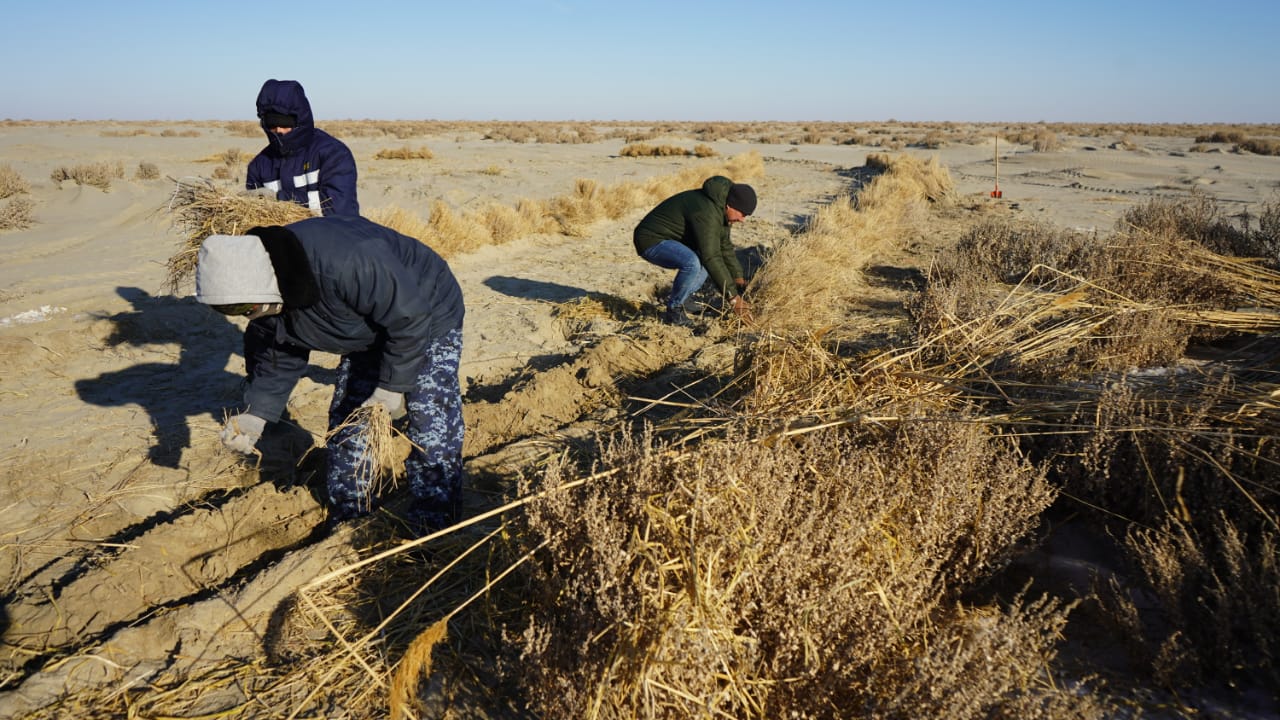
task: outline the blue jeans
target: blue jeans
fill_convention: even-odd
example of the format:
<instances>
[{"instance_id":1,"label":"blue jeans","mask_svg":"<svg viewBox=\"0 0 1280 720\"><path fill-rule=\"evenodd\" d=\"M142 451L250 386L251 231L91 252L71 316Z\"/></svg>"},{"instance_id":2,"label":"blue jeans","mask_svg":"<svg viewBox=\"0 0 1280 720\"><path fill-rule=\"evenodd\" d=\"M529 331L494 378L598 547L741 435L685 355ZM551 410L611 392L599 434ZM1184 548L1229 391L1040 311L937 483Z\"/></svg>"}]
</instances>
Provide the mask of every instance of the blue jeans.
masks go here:
<instances>
[{"instance_id":1,"label":"blue jeans","mask_svg":"<svg viewBox=\"0 0 1280 720\"><path fill-rule=\"evenodd\" d=\"M686 300L703 285L708 278L708 274L696 252L677 240L664 240L656 245L644 251L641 255L646 261L664 268L677 270L667 305L668 309L682 308Z\"/></svg>"},{"instance_id":2,"label":"blue jeans","mask_svg":"<svg viewBox=\"0 0 1280 720\"><path fill-rule=\"evenodd\" d=\"M406 436L415 444L404 464L410 490L417 502L417 511L433 516L436 527L445 527L458 514L463 477L462 454L464 431L460 385L458 374L462 347L462 329L455 329L429 344L413 391L406 393L407 425ZM378 505L378 498L371 497L370 478L358 471L366 450L356 428L344 428L329 439L327 446L329 453L327 480L331 511L336 517L347 518L366 514ZM381 348L342 356L339 364L329 418L330 430L341 426L352 411L371 395L378 384Z\"/></svg>"}]
</instances>

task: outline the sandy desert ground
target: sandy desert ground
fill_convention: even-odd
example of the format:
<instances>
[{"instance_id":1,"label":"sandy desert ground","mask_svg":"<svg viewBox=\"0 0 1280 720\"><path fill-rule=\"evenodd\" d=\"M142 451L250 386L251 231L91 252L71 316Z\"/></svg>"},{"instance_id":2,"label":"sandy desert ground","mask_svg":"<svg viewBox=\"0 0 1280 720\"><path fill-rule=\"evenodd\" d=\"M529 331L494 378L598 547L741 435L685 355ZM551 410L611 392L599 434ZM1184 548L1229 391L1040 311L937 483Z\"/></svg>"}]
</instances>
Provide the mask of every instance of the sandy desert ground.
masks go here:
<instances>
[{"instance_id":1,"label":"sandy desert ground","mask_svg":"<svg viewBox=\"0 0 1280 720\"><path fill-rule=\"evenodd\" d=\"M114 123L17 123L0 126L0 159L30 183L34 225L0 233L0 493L0 717L22 717L78 689L135 687L156 674L260 655L271 618L292 589L378 549L346 535L318 536L324 511L307 486L313 469L298 457L324 429L332 357L319 357L289 405L293 426L268 432L261 470L246 466L220 448L216 433L225 410L237 402L243 365L238 325L165 288L166 261L182 240L166 210L177 177L208 177L218 163L209 159L236 147L249 159L263 144L214 122L173 125L199 132L193 137L125 133ZM477 477L520 458L512 449L522 440L572 430L601 411L588 392L623 367L651 372L676 361L724 362L712 339L652 324L647 350L601 349L601 331L571 326L555 312L562 302L605 297L648 304L671 278L633 255L630 236L640 208L621 220L598 222L585 238L540 235L450 258L468 303L462 372L467 401L467 461ZM1063 150L1042 153L1009 142L999 144L1000 199L993 199L996 148L990 141L901 150L941 159L968 204L1041 219L1063 227L1109 229L1134 202L1202 190L1240 213L1274 198L1280 181L1278 158L1218 151L1190 152L1191 137L1063 137ZM457 209L566 194L580 177L607 184L661 175L708 159L620 157L621 138L572 145L491 141L475 131L420 138L346 138L360 166L360 201L365 213L393 205L426 215L430 201L442 199ZM754 150L765 160L757 213L733 232L738 247L766 250L798 228L817 207L852 190L872 146L710 142L722 158ZM50 179L56 168L101 161L122 163L125 173L108 190ZM901 267L923 268L946 237L926 238L894 261ZM377 151L406 145L430 147L431 160L378 160ZM492 487L468 487L467 506L475 513L496 502ZM156 164L161 177L141 181L133 175L140 161Z\"/></svg>"}]
</instances>

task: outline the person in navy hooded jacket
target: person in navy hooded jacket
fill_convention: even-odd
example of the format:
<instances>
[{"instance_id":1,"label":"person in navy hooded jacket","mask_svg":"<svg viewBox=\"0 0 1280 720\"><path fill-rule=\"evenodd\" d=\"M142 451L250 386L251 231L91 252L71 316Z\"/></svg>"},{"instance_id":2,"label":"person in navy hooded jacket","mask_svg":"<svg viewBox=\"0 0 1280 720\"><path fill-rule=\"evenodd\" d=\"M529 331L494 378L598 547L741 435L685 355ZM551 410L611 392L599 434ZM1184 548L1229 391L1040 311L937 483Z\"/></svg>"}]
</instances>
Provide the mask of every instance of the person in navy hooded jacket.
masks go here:
<instances>
[{"instance_id":1,"label":"person in navy hooded jacket","mask_svg":"<svg viewBox=\"0 0 1280 720\"><path fill-rule=\"evenodd\" d=\"M338 139L315 127L311 107L301 84L297 81L269 79L262 86L256 102L258 116L269 143L248 165L245 189L253 191L263 187L275 192L276 200L296 202L310 208L315 215L359 215L356 186L357 170L354 158L348 147Z\"/></svg>"}]
</instances>

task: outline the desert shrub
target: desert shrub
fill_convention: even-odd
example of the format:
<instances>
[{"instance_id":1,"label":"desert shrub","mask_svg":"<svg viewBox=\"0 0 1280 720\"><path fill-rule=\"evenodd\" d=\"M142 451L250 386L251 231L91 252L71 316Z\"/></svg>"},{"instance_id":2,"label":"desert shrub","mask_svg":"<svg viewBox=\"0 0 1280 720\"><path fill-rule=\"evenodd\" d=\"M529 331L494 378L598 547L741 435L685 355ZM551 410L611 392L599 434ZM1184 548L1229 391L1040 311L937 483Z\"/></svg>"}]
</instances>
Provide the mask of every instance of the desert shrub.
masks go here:
<instances>
[{"instance_id":1,"label":"desert shrub","mask_svg":"<svg viewBox=\"0 0 1280 720\"><path fill-rule=\"evenodd\" d=\"M1280 140L1270 139L1253 138L1244 140L1238 143L1238 148L1255 154L1271 156L1280 155Z\"/></svg>"},{"instance_id":2,"label":"desert shrub","mask_svg":"<svg viewBox=\"0 0 1280 720\"><path fill-rule=\"evenodd\" d=\"M264 139L263 130L257 122L249 121L232 121L227 123L223 126L229 135L240 137L247 137L260 139Z\"/></svg>"},{"instance_id":3,"label":"desert shrub","mask_svg":"<svg viewBox=\"0 0 1280 720\"><path fill-rule=\"evenodd\" d=\"M945 136L941 131L935 130L929 130L917 144L921 147L925 148L934 149L940 148L946 145L947 141Z\"/></svg>"},{"instance_id":4,"label":"desert shrub","mask_svg":"<svg viewBox=\"0 0 1280 720\"><path fill-rule=\"evenodd\" d=\"M16 196L8 199L0 209L0 231L25 229L34 224L33 211L35 203L25 196Z\"/></svg>"},{"instance_id":5,"label":"desert shrub","mask_svg":"<svg viewBox=\"0 0 1280 720\"><path fill-rule=\"evenodd\" d=\"M1197 529L1170 517L1154 529L1131 528L1125 536L1125 545L1134 568L1133 575L1155 606L1139 610L1131 593L1114 580L1102 591L1112 625L1127 638L1136 666L1149 668L1154 682L1175 689L1195 688L1206 682L1237 684L1245 682L1261 687L1280 687L1280 671L1272 660L1280 650L1280 546L1273 528L1242 532L1226 513L1209 511L1212 521Z\"/></svg>"},{"instance_id":6,"label":"desert shrub","mask_svg":"<svg viewBox=\"0 0 1280 720\"><path fill-rule=\"evenodd\" d=\"M696 149L692 150L677 146L667 145L654 146L641 143L626 145L619 151L619 155L625 157L643 157L690 156L699 154ZM704 145L699 145L700 149L709 147ZM715 154L714 149L711 154Z\"/></svg>"},{"instance_id":7,"label":"desert shrub","mask_svg":"<svg viewBox=\"0 0 1280 720\"><path fill-rule=\"evenodd\" d=\"M1200 245L1216 253L1236 256L1275 259L1274 249L1262 242L1260 237L1237 225L1226 216L1220 204L1207 194L1197 191L1185 199L1170 199L1156 198L1133 207L1126 211L1118 223L1118 229L1133 236L1137 242L1159 241L1174 238L1181 238Z\"/></svg>"},{"instance_id":8,"label":"desert shrub","mask_svg":"<svg viewBox=\"0 0 1280 720\"><path fill-rule=\"evenodd\" d=\"M882 434L828 433L767 445L732 436L687 455L657 444L620 439L603 449L600 464L614 474L607 481L550 496L530 507L527 532L512 535L522 546L546 545L523 590L530 617L510 634L516 654L506 665L542 717L687 717L706 712L731 716L826 717L836 708L860 708L871 717L985 717L1048 698L1076 704L1036 676L1051 650L1066 609L1051 602L1025 604L981 616L954 601L957 592L1003 564L1052 495L1038 472L1017 457L1012 444L971 423L908 425ZM560 464L543 476L541 488L552 489L570 479L572 468Z\"/></svg>"},{"instance_id":9,"label":"desert shrub","mask_svg":"<svg viewBox=\"0 0 1280 720\"><path fill-rule=\"evenodd\" d=\"M1197 135L1194 142L1201 143L1239 143L1246 140L1246 136L1243 131L1233 130L1216 130L1210 134Z\"/></svg>"},{"instance_id":10,"label":"desert shrub","mask_svg":"<svg viewBox=\"0 0 1280 720\"><path fill-rule=\"evenodd\" d=\"M137 167L135 173L135 177L140 180L152 180L160 177L160 172L158 166L154 163L146 161L141 161Z\"/></svg>"},{"instance_id":11,"label":"desert shrub","mask_svg":"<svg viewBox=\"0 0 1280 720\"><path fill-rule=\"evenodd\" d=\"M131 128L123 130L107 130L101 131L100 136L105 137L136 137L150 134L145 128Z\"/></svg>"},{"instance_id":12,"label":"desert shrub","mask_svg":"<svg viewBox=\"0 0 1280 720\"><path fill-rule=\"evenodd\" d=\"M105 161L76 165L70 168L62 167L56 168L51 174L51 178L56 185L68 180L73 180L79 185L88 185L96 187L106 192L110 190L111 180L124 178L124 170L123 163L118 161L114 163Z\"/></svg>"},{"instance_id":13,"label":"desert shrub","mask_svg":"<svg viewBox=\"0 0 1280 720\"><path fill-rule=\"evenodd\" d=\"M393 149L383 149L378 151L375 155L375 159L409 160L426 159L431 159L435 157L431 150L425 146L421 146L416 148L404 147Z\"/></svg>"},{"instance_id":14,"label":"desert shrub","mask_svg":"<svg viewBox=\"0 0 1280 720\"><path fill-rule=\"evenodd\" d=\"M219 166L213 169L211 174L214 179L223 180L232 180L234 177L232 170L227 166L223 165L224 166Z\"/></svg>"},{"instance_id":15,"label":"desert shrub","mask_svg":"<svg viewBox=\"0 0 1280 720\"><path fill-rule=\"evenodd\" d=\"M4 164L0 166L0 199L12 197L16 195L29 193L30 189L29 183L15 170L9 164Z\"/></svg>"},{"instance_id":16,"label":"desert shrub","mask_svg":"<svg viewBox=\"0 0 1280 720\"><path fill-rule=\"evenodd\" d=\"M232 147L225 150L217 156L218 160L228 167L235 166L247 163L247 159L244 152L239 147Z\"/></svg>"},{"instance_id":17,"label":"desert shrub","mask_svg":"<svg viewBox=\"0 0 1280 720\"><path fill-rule=\"evenodd\" d=\"M1050 152L1062 149L1062 144L1059 136L1054 130L1047 126L1042 125L1031 128L1022 128L1008 134L1008 139L1015 143L1031 145L1033 151L1040 152Z\"/></svg>"}]
</instances>

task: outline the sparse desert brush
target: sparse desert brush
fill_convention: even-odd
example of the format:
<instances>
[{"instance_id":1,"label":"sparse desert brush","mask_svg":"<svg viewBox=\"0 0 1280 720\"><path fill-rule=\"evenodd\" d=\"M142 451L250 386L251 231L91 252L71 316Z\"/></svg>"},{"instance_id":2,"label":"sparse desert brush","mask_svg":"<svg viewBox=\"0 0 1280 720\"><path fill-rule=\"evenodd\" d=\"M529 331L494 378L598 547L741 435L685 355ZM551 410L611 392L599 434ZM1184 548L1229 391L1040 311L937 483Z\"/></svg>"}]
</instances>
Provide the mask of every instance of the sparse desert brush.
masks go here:
<instances>
[{"instance_id":1,"label":"sparse desert brush","mask_svg":"<svg viewBox=\"0 0 1280 720\"><path fill-rule=\"evenodd\" d=\"M88 185L99 188L105 192L110 190L112 180L124 178L124 167L121 161L113 162L101 161L99 162L76 165L69 168L65 167L58 167L51 174L51 178L56 185L60 185L63 181L72 180L79 185Z\"/></svg>"},{"instance_id":2,"label":"sparse desert brush","mask_svg":"<svg viewBox=\"0 0 1280 720\"><path fill-rule=\"evenodd\" d=\"M223 126L227 133L231 136L264 139L263 131L261 127L258 123L250 121L232 121L227 123Z\"/></svg>"},{"instance_id":3,"label":"sparse desert brush","mask_svg":"<svg viewBox=\"0 0 1280 720\"><path fill-rule=\"evenodd\" d=\"M420 146L416 148L404 147L392 149L381 149L375 155L375 159L396 160L425 160L434 158L434 155L430 149L424 146Z\"/></svg>"},{"instance_id":4,"label":"sparse desert brush","mask_svg":"<svg viewBox=\"0 0 1280 720\"><path fill-rule=\"evenodd\" d=\"M523 547L546 545L521 592L528 617L511 637L519 654L507 664L540 716L552 717L825 717L835 708L873 708L882 717L987 717L1052 699L1093 717L1092 702L1059 691L1038 674L1050 658L1067 609L1052 602L1021 603L1004 610L955 604L956 594L1005 563L1053 496L1039 472L1018 458L1012 443L973 423L944 423L885 428L884 432L830 431L760 443L735 433L692 452L623 439L604 448L598 461L610 477L571 492L553 492L575 477L567 466L552 467L537 486L554 491L528 508L528 531L511 535Z\"/></svg>"},{"instance_id":5,"label":"sparse desert brush","mask_svg":"<svg viewBox=\"0 0 1280 720\"><path fill-rule=\"evenodd\" d=\"M135 171L135 178L141 180L149 180L158 179L160 176L159 167L154 163L146 161L140 161Z\"/></svg>"},{"instance_id":6,"label":"sparse desert brush","mask_svg":"<svg viewBox=\"0 0 1280 720\"><path fill-rule=\"evenodd\" d=\"M1226 143L1233 144L1245 141L1247 137L1244 132L1237 130L1215 130L1213 132L1195 137L1195 142L1200 143Z\"/></svg>"},{"instance_id":7,"label":"sparse desert brush","mask_svg":"<svg viewBox=\"0 0 1280 720\"><path fill-rule=\"evenodd\" d=\"M1098 591L1110 625L1127 640L1136 667L1148 668L1153 680L1162 686L1180 690L1215 683L1237 685L1243 682L1262 687L1280 687L1280 668L1271 660L1280 650L1280 545L1274 528L1265 527L1242 531L1228 513L1211 508L1198 528L1169 516L1158 528L1131 528L1124 538L1126 551L1140 584L1154 603L1139 609L1132 592L1114 580Z\"/></svg>"},{"instance_id":8,"label":"sparse desert brush","mask_svg":"<svg viewBox=\"0 0 1280 720\"><path fill-rule=\"evenodd\" d=\"M698 154L693 150L671 145L651 145L639 143L624 146L619 152L620 157L656 157L679 156L690 156Z\"/></svg>"},{"instance_id":9,"label":"sparse desert brush","mask_svg":"<svg viewBox=\"0 0 1280 720\"><path fill-rule=\"evenodd\" d=\"M15 170L9 164L4 164L0 166L0 199L8 198L16 195L29 193L30 189L29 183Z\"/></svg>"},{"instance_id":10,"label":"sparse desert brush","mask_svg":"<svg viewBox=\"0 0 1280 720\"><path fill-rule=\"evenodd\" d=\"M243 164L247 162L246 154L239 147L232 147L225 150L217 156L218 160L228 167Z\"/></svg>"},{"instance_id":11,"label":"sparse desert brush","mask_svg":"<svg viewBox=\"0 0 1280 720\"><path fill-rule=\"evenodd\" d=\"M1259 138L1252 138L1241 141L1238 145L1239 149L1256 154L1270 156L1280 155L1280 140Z\"/></svg>"},{"instance_id":12,"label":"sparse desert brush","mask_svg":"<svg viewBox=\"0 0 1280 720\"><path fill-rule=\"evenodd\" d=\"M233 173L229 166L224 165L214 168L211 174L214 179L230 181L234 178Z\"/></svg>"},{"instance_id":13,"label":"sparse desert brush","mask_svg":"<svg viewBox=\"0 0 1280 720\"><path fill-rule=\"evenodd\" d=\"M15 196L7 199L0 209L0 231L27 229L34 224L33 212L35 203L25 196Z\"/></svg>"},{"instance_id":14,"label":"sparse desert brush","mask_svg":"<svg viewBox=\"0 0 1280 720\"><path fill-rule=\"evenodd\" d=\"M148 130L144 128L131 128L120 130L105 130L101 131L100 136L105 137L136 137L150 134Z\"/></svg>"},{"instance_id":15,"label":"sparse desert brush","mask_svg":"<svg viewBox=\"0 0 1280 720\"><path fill-rule=\"evenodd\" d=\"M1166 199L1158 198L1134 206L1125 212L1118 223L1118 230L1150 239L1182 238L1202 246L1216 253L1244 257L1260 258L1275 267L1280 261L1273 238L1268 238L1266 233L1251 233L1247 227L1239 227L1224 211L1218 202L1204 192L1194 191L1185 199Z\"/></svg>"}]
</instances>

